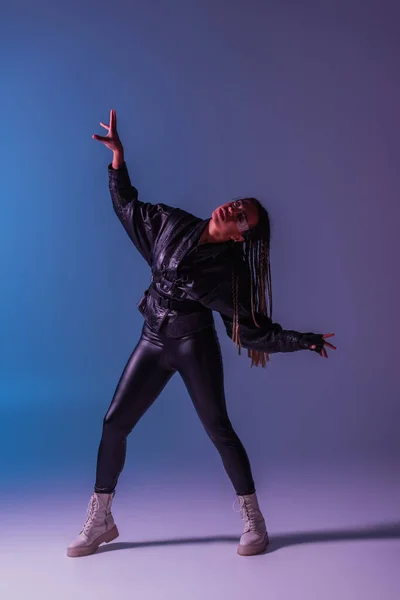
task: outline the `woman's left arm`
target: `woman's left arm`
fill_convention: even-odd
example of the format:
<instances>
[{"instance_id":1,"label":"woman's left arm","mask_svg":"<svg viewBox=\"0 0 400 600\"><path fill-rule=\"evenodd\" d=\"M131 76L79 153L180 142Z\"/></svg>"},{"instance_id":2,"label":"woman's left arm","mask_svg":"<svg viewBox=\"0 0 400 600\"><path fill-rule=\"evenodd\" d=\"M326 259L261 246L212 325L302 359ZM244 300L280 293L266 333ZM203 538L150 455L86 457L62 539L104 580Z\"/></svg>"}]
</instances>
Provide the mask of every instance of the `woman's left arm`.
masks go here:
<instances>
[{"instance_id":1,"label":"woman's left arm","mask_svg":"<svg viewBox=\"0 0 400 600\"><path fill-rule=\"evenodd\" d=\"M258 327L254 322L251 311L250 298L250 287L246 285L239 285L238 311L239 333L241 345L246 349L269 353L290 352L301 350L309 350L321 353L325 343L323 335L310 332L302 333L295 330L284 330L281 325L272 321L268 316L258 313L254 314ZM232 339L234 313L231 282L225 278L220 280L214 288L198 300L205 306L221 314L228 336Z\"/></svg>"}]
</instances>

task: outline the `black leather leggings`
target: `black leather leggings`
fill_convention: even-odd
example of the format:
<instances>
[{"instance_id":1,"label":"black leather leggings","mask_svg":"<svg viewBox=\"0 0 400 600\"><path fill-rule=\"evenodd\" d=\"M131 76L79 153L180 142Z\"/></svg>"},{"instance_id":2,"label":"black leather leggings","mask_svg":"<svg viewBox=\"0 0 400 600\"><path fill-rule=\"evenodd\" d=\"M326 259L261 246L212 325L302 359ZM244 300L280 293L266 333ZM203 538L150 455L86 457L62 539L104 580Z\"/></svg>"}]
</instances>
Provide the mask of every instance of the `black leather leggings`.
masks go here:
<instances>
[{"instance_id":1,"label":"black leather leggings","mask_svg":"<svg viewBox=\"0 0 400 600\"><path fill-rule=\"evenodd\" d=\"M114 491L125 462L127 437L139 420L156 399L175 372L180 374L187 388L198 415L208 435L220 454L225 469L237 495L251 494L255 491L251 468L247 454L228 417L224 389L222 356L215 326L211 325L200 331L178 339L168 338L161 334L153 332L145 323L139 341L130 358L121 376L109 408L104 418L102 436L98 452L96 474L95 491L99 493L110 493Z\"/></svg>"}]
</instances>

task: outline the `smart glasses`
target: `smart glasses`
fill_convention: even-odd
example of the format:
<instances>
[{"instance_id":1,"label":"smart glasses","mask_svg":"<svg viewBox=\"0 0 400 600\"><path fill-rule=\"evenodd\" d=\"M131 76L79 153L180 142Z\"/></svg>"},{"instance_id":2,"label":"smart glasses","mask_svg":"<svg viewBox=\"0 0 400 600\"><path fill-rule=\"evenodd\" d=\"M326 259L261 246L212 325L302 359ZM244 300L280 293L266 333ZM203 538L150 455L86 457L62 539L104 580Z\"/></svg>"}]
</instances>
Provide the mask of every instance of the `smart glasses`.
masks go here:
<instances>
[{"instance_id":1,"label":"smart glasses","mask_svg":"<svg viewBox=\"0 0 400 600\"><path fill-rule=\"evenodd\" d=\"M245 211L245 206L242 200L238 200L230 203L230 205L235 211L234 217L237 224L238 229L241 233L249 230L249 226L247 218Z\"/></svg>"}]
</instances>

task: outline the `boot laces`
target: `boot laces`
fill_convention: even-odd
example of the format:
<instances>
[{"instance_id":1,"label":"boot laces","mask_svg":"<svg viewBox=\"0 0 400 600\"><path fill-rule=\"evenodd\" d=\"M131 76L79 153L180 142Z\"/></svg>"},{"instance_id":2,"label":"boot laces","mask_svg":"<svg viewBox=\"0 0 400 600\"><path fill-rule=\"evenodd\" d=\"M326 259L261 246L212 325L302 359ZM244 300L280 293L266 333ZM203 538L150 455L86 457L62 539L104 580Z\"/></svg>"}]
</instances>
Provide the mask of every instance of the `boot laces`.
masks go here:
<instances>
[{"instance_id":1,"label":"boot laces","mask_svg":"<svg viewBox=\"0 0 400 600\"><path fill-rule=\"evenodd\" d=\"M236 512L240 512L242 518L245 522L245 532L252 530L255 531L257 530L257 515L253 505L250 500L243 496L238 496L240 497L236 498L233 504L233 510ZM239 510L235 510L235 504L238 499L240 505Z\"/></svg>"},{"instance_id":2,"label":"boot laces","mask_svg":"<svg viewBox=\"0 0 400 600\"><path fill-rule=\"evenodd\" d=\"M96 509L97 509L99 505L98 500L94 494L93 494L89 502L89 503L86 516L86 520L83 526L81 533L87 534L87 533L91 526L95 517L96 513Z\"/></svg>"}]
</instances>

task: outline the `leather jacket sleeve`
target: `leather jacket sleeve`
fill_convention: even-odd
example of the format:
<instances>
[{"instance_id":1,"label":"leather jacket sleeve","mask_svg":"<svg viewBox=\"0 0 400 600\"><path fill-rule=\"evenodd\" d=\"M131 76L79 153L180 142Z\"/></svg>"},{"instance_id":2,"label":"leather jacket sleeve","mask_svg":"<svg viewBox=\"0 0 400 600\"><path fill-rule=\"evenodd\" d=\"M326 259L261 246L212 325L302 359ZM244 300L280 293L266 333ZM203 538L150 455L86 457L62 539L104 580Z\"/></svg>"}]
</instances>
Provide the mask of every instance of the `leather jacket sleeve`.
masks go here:
<instances>
[{"instance_id":1,"label":"leather jacket sleeve","mask_svg":"<svg viewBox=\"0 0 400 600\"><path fill-rule=\"evenodd\" d=\"M153 245L158 234L174 208L162 203L154 204L147 202L143 202L138 199L138 190L132 186L126 162L120 168L116 170L112 168L112 162L108 166L109 189L114 210L116 214L135 246L145 259L150 266L151 264L151 258Z\"/></svg>"},{"instance_id":2,"label":"leather jacket sleeve","mask_svg":"<svg viewBox=\"0 0 400 600\"><path fill-rule=\"evenodd\" d=\"M281 325L272 321L268 316L260 313L254 314L258 327L254 322L251 311L250 288L250 281L244 276L239 284L239 300L238 304L239 318L239 332L242 348L256 350L270 353L291 352L310 348L314 343L317 347L312 351L319 352L324 345L324 341L321 334L316 334L311 332L303 333L293 330L283 329ZM228 336L232 339L233 327L233 313L234 315L231 280L228 276L219 281L214 288L199 300L203 304L212 310L219 312L224 323Z\"/></svg>"}]
</instances>

